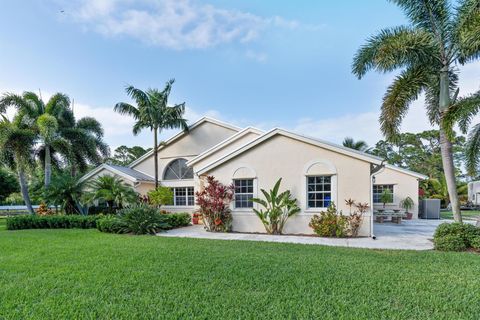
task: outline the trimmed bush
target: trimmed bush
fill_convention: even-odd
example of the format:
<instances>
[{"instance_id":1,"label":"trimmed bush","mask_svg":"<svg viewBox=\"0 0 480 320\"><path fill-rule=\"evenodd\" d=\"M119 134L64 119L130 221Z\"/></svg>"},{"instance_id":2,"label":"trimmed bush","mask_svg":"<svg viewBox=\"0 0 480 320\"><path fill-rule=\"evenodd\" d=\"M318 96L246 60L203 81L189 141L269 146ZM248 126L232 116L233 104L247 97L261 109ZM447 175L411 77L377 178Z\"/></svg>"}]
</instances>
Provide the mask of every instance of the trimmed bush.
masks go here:
<instances>
[{"instance_id":1,"label":"trimmed bush","mask_svg":"<svg viewBox=\"0 0 480 320\"><path fill-rule=\"evenodd\" d=\"M162 215L165 219L166 217L166 222L169 224L171 229L177 228L190 225L191 221L191 215L188 213L170 213Z\"/></svg>"},{"instance_id":2,"label":"trimmed bush","mask_svg":"<svg viewBox=\"0 0 480 320\"><path fill-rule=\"evenodd\" d=\"M111 233L123 233L124 228L125 230L125 225L118 217L114 216L106 216L97 220L96 225L97 229L102 232Z\"/></svg>"},{"instance_id":3,"label":"trimmed bush","mask_svg":"<svg viewBox=\"0 0 480 320\"><path fill-rule=\"evenodd\" d=\"M438 226L435 232L434 237L434 242L436 250L449 251L463 251L470 248L474 247L479 240L480 236L480 228L474 226L474 225L463 223L454 222L456 223L444 223ZM458 244L461 241L463 245Z\"/></svg>"},{"instance_id":4,"label":"trimmed bush","mask_svg":"<svg viewBox=\"0 0 480 320\"><path fill-rule=\"evenodd\" d=\"M445 251L463 251L467 249L463 236L458 234L450 234L445 236L435 239L435 248L436 250Z\"/></svg>"},{"instance_id":5,"label":"trimmed bush","mask_svg":"<svg viewBox=\"0 0 480 320\"><path fill-rule=\"evenodd\" d=\"M478 236L474 238L471 241L471 247L475 249L480 250L480 236Z\"/></svg>"},{"instance_id":6,"label":"trimmed bush","mask_svg":"<svg viewBox=\"0 0 480 320\"><path fill-rule=\"evenodd\" d=\"M48 216L30 215L20 215L13 217L9 217L6 222L7 230L36 229L59 229L63 228L67 229L72 228L80 228L84 229L96 227L96 221L103 216L92 216L70 215L52 215Z\"/></svg>"}]
</instances>

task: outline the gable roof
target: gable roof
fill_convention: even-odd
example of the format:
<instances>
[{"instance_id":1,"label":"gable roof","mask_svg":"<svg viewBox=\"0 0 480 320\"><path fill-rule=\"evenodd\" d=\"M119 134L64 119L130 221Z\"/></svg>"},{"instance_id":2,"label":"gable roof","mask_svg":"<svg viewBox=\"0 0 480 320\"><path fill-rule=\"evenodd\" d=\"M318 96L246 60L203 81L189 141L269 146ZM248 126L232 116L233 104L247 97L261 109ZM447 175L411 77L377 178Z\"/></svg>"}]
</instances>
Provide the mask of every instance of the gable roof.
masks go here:
<instances>
[{"instance_id":1,"label":"gable roof","mask_svg":"<svg viewBox=\"0 0 480 320\"><path fill-rule=\"evenodd\" d=\"M154 182L154 178L148 175L128 167L121 166L109 164L102 164L85 175L79 179L79 182L82 182L90 178L103 170L106 170L118 175L133 182Z\"/></svg>"},{"instance_id":2,"label":"gable roof","mask_svg":"<svg viewBox=\"0 0 480 320\"><path fill-rule=\"evenodd\" d=\"M384 161L382 158L356 150L339 145L319 139L298 134L279 128L274 128L255 139L249 142L218 159L208 164L197 171L197 174L202 174L224 163L246 151L252 148L277 135L285 136L293 139L342 154L371 163L379 165L382 165ZM394 170L422 179L426 179L427 177L421 174L408 170L391 165L386 165L387 168Z\"/></svg>"},{"instance_id":3,"label":"gable roof","mask_svg":"<svg viewBox=\"0 0 480 320\"><path fill-rule=\"evenodd\" d=\"M250 133L253 133L258 135L262 135L265 131L252 127L246 127L240 131L207 150L187 162L187 166L191 166L196 163L206 158L210 155L232 143L236 141L242 137Z\"/></svg>"},{"instance_id":4,"label":"gable roof","mask_svg":"<svg viewBox=\"0 0 480 320\"><path fill-rule=\"evenodd\" d=\"M207 117L202 117L191 125L189 127L189 131L190 131L204 123L208 122L239 132L241 128L233 125L213 118ZM167 140L161 145L157 148L159 150L188 134L189 133L185 131L181 131L173 136ZM154 154L152 149L128 165L131 168L142 162L147 158Z\"/></svg>"}]
</instances>

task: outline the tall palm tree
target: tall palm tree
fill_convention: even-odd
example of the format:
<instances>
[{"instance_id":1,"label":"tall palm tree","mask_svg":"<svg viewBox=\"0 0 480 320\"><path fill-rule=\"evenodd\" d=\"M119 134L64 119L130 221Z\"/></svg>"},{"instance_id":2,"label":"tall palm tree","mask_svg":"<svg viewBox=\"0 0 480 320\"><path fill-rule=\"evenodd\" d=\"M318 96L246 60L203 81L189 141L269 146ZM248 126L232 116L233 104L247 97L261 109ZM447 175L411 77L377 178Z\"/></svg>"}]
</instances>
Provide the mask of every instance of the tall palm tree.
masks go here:
<instances>
[{"instance_id":1,"label":"tall palm tree","mask_svg":"<svg viewBox=\"0 0 480 320\"><path fill-rule=\"evenodd\" d=\"M157 189L159 184L158 173L158 136L163 129L173 129L180 128L184 130L188 130L187 120L183 118L185 111L185 103L177 104L173 106L168 106L168 100L174 81L174 78L166 83L165 87L162 92L157 89L150 89L143 91L132 86L128 86L126 89L127 94L137 103L136 107L130 104L123 102L117 103L113 109L121 114L127 114L133 117L136 121L133 127L133 132L135 136L143 129L147 128L154 132L154 144L153 148L155 177L155 188Z\"/></svg>"},{"instance_id":2,"label":"tall palm tree","mask_svg":"<svg viewBox=\"0 0 480 320\"><path fill-rule=\"evenodd\" d=\"M30 197L29 198L28 185L26 179L26 170L33 165L33 151L36 134L32 129L21 128L14 122L9 121L4 115L0 123L0 155L3 163L18 173L19 182L22 195L23 198L28 211L31 215L35 213L32 207Z\"/></svg>"},{"instance_id":3,"label":"tall palm tree","mask_svg":"<svg viewBox=\"0 0 480 320\"><path fill-rule=\"evenodd\" d=\"M461 222L462 220L456 188L452 150L452 145L448 137L443 118L448 109L456 99L458 92L457 84L458 74L457 65L470 62L480 57L480 17L479 0L460 0L453 3L448 0L390 0L403 10L410 21L409 25L385 29L368 40L366 44L359 49L353 60L353 73L361 78L369 71L390 72L398 69L402 70L389 87L384 95L380 119L381 128L387 139L392 140L398 135L400 125L411 103L418 98L421 93L425 93L427 113L431 122L439 125L440 133L442 162L455 220Z\"/></svg>"},{"instance_id":4,"label":"tall palm tree","mask_svg":"<svg viewBox=\"0 0 480 320\"><path fill-rule=\"evenodd\" d=\"M70 102L69 98L65 94L59 93L52 96L46 104L34 92L25 92L21 95L10 93L5 94L0 100L0 105L7 107L11 106L17 108L18 112L16 119L20 127L27 128L32 128L39 136L42 143L41 147L44 157L44 183L46 189L51 182L52 166L52 149L55 145L59 149L65 150L67 143L63 137L59 134L59 127L58 120L64 112L68 110Z\"/></svg>"},{"instance_id":5,"label":"tall palm tree","mask_svg":"<svg viewBox=\"0 0 480 320\"><path fill-rule=\"evenodd\" d=\"M364 141L360 140L356 141L352 138L351 137L347 137L343 140L342 145L345 147L360 151L365 152L369 149L368 146L368 144Z\"/></svg>"}]
</instances>

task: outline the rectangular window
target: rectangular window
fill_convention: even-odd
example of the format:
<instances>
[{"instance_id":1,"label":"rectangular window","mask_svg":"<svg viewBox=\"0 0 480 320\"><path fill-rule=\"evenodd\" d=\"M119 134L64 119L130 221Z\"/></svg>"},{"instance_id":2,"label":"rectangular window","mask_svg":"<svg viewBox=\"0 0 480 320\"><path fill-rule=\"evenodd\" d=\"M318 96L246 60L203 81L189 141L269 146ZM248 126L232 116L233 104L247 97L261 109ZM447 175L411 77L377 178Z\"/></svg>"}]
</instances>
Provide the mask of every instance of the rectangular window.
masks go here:
<instances>
[{"instance_id":1,"label":"rectangular window","mask_svg":"<svg viewBox=\"0 0 480 320\"><path fill-rule=\"evenodd\" d=\"M174 206L194 206L194 188L192 187L174 187L176 188L172 188L172 189L174 193Z\"/></svg>"},{"instance_id":2,"label":"rectangular window","mask_svg":"<svg viewBox=\"0 0 480 320\"><path fill-rule=\"evenodd\" d=\"M307 179L307 199L308 208L325 208L329 206L331 202L331 176L308 176Z\"/></svg>"},{"instance_id":3,"label":"rectangular window","mask_svg":"<svg viewBox=\"0 0 480 320\"><path fill-rule=\"evenodd\" d=\"M394 195L393 196L394 189L394 185L392 184L388 185L373 185L373 203L383 203L381 199L381 195L384 191L385 190L390 190L390 194L389 201L386 203L393 203Z\"/></svg>"},{"instance_id":4,"label":"rectangular window","mask_svg":"<svg viewBox=\"0 0 480 320\"><path fill-rule=\"evenodd\" d=\"M252 208L254 203L250 200L253 198L253 179L240 179L238 180L234 180L235 193L235 197L234 202L235 208Z\"/></svg>"}]
</instances>

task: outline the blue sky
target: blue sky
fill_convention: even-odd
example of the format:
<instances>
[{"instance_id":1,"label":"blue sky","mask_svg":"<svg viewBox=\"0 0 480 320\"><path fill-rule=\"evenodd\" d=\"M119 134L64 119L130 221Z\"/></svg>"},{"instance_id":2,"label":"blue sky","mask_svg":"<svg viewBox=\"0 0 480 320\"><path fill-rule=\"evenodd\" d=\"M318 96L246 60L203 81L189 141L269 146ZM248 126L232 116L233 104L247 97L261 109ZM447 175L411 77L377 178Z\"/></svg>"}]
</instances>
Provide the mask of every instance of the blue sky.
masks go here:
<instances>
[{"instance_id":1,"label":"blue sky","mask_svg":"<svg viewBox=\"0 0 480 320\"><path fill-rule=\"evenodd\" d=\"M107 142L113 147L123 144L148 146L152 143L148 132L136 137L131 134L131 120L115 114L112 109L115 102L128 100L123 89L128 83L141 88L162 86L169 78L177 79L170 100L174 103L185 101L188 108L187 116L192 121L203 115L210 115L241 126L252 125L265 129L278 126L336 142L347 136L366 140L371 144L380 138L377 121L382 96L393 75L370 74L360 81L351 74L350 67L353 55L366 38L384 27L399 25L405 22L400 10L385 0L356 1L352 0L335 1L171 0L71 0L45 0L15 1L2 1L0 20L0 92L41 89L44 98L57 91L67 93L74 99L77 116L94 116L105 125ZM404 130L417 131L428 127L420 102L415 104L405 122ZM478 88L479 64L469 66L462 74L465 94Z\"/></svg>"}]
</instances>

